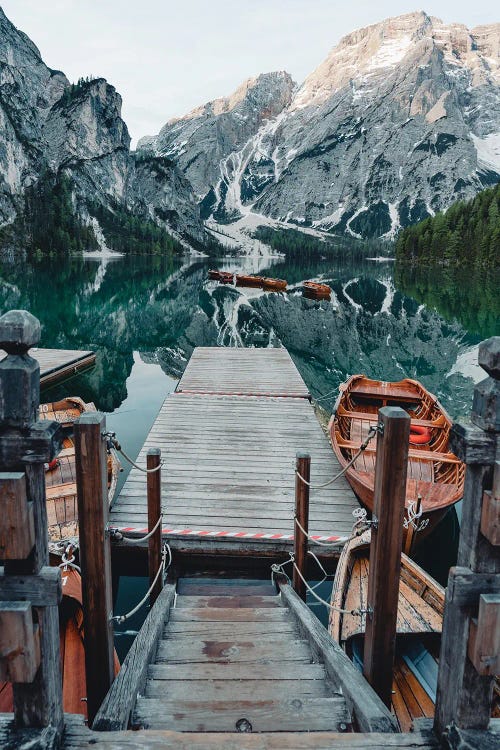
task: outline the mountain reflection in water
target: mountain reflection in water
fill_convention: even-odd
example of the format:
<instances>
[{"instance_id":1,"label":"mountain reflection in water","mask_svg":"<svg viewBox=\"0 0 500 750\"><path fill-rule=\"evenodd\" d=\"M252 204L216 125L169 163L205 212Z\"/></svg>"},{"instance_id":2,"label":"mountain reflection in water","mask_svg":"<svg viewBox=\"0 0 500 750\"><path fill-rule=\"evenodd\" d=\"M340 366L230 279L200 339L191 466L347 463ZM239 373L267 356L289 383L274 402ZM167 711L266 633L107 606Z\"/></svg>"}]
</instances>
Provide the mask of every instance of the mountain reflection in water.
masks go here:
<instances>
[{"instance_id":1,"label":"mountain reflection in water","mask_svg":"<svg viewBox=\"0 0 500 750\"><path fill-rule=\"evenodd\" d=\"M322 405L329 409L334 403L337 386L349 375L358 371L387 381L409 377L420 379L455 417L469 412L474 381L483 376L475 364L478 341L492 334L498 318L497 276L468 277L466 283L448 274L397 272L395 281L393 263L278 260L270 267L262 268L252 259L223 259L217 267L256 272L289 280L288 294L265 293L260 290L223 286L207 281L208 260L197 258L188 260L154 257L125 257L104 261L76 258L47 265L3 266L0 277L0 310L27 308L43 322L41 346L97 349L96 368L72 380L70 389L108 413L118 409L126 398L126 385L137 351L145 363L157 363L168 376L179 378L195 346L286 346L314 396L323 398ZM303 299L299 289L304 279L317 279L333 287L331 302ZM62 384L50 390L53 397L67 393L68 385Z\"/></svg>"}]
</instances>

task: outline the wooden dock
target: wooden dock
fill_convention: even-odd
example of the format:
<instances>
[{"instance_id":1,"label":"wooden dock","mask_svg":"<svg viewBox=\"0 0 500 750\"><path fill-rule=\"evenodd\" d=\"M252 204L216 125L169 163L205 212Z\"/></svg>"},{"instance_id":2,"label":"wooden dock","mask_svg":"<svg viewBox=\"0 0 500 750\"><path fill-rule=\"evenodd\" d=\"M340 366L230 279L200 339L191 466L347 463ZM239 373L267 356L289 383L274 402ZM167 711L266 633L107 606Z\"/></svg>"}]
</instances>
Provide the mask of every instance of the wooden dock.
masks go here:
<instances>
[{"instance_id":1,"label":"wooden dock","mask_svg":"<svg viewBox=\"0 0 500 750\"><path fill-rule=\"evenodd\" d=\"M163 534L174 547L211 552L217 549L245 554L273 552L292 548L295 492L295 457L298 450L311 453L311 480L315 485L325 482L338 472L340 467L310 403L307 388L285 349L250 349L202 348L195 350L175 393L167 397L138 457L138 465L145 466L147 450L160 447L163 461L162 481ZM324 540L332 541L350 534L357 501L347 481L342 477L324 490L311 490L310 533ZM111 511L110 524L131 534L143 534L147 526L146 475L133 468Z\"/></svg>"},{"instance_id":2,"label":"wooden dock","mask_svg":"<svg viewBox=\"0 0 500 750\"><path fill-rule=\"evenodd\" d=\"M76 374L90 367L94 364L96 356L93 351L72 350L37 348L34 348L29 351L29 355L38 361L40 366L40 382L41 386L48 386L60 380ZM0 361L4 359L7 354L4 352L0 352Z\"/></svg>"}]
</instances>

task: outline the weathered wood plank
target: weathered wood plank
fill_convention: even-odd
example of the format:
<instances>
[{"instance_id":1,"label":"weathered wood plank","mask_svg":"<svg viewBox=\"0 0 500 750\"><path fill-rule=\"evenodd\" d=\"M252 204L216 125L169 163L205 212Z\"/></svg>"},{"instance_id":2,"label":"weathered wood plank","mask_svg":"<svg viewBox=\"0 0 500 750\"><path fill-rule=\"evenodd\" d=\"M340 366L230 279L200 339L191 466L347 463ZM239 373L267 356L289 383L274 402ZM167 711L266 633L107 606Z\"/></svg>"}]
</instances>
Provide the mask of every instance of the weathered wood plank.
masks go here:
<instances>
[{"instance_id":1,"label":"weathered wood plank","mask_svg":"<svg viewBox=\"0 0 500 750\"><path fill-rule=\"evenodd\" d=\"M333 641L326 630L312 613L305 603L296 595L290 585L280 582L280 588L284 604L289 607L295 618L301 634L307 639L315 657L323 661L329 678L336 689L342 689L348 705L361 731L370 732L382 731L388 733L397 731L397 724L389 711L373 690L343 651L340 646Z\"/></svg>"},{"instance_id":2,"label":"weathered wood plank","mask_svg":"<svg viewBox=\"0 0 500 750\"><path fill-rule=\"evenodd\" d=\"M232 636L238 638L242 636L269 636L276 635L276 622L212 622L210 625L210 635L222 639L228 636ZM170 622L164 631L163 638L190 638L193 636L204 637L207 633L207 622ZM288 637L298 633L297 629L294 623L285 621L279 624L279 635Z\"/></svg>"},{"instance_id":3,"label":"weathered wood plank","mask_svg":"<svg viewBox=\"0 0 500 750\"><path fill-rule=\"evenodd\" d=\"M220 348L198 347L194 351L177 388L178 393L185 391L207 393L236 393L288 395L293 397L308 398L309 393L287 350L283 348L269 349Z\"/></svg>"},{"instance_id":4,"label":"weathered wood plank","mask_svg":"<svg viewBox=\"0 0 500 750\"><path fill-rule=\"evenodd\" d=\"M123 750L127 748L134 748L161 750L225 750L385 750L389 748L420 750L437 750L440 746L435 736L428 730L419 731L408 734L360 734L329 732L279 732L247 733L233 732L217 733L181 732L165 730L141 730L133 732L93 732L84 725L82 717L66 715L66 729L63 750L86 750L90 747L103 748L107 750Z\"/></svg>"},{"instance_id":5,"label":"weathered wood plank","mask_svg":"<svg viewBox=\"0 0 500 750\"><path fill-rule=\"evenodd\" d=\"M40 366L40 382L42 386L47 386L54 383L59 380L82 371L92 366L95 362L95 353L91 351L87 351L56 349L33 348L29 350L30 356L37 360ZM0 352L0 361L6 356L4 352Z\"/></svg>"},{"instance_id":6,"label":"weathered wood plank","mask_svg":"<svg viewBox=\"0 0 500 750\"><path fill-rule=\"evenodd\" d=\"M244 662L263 663L289 661L311 662L310 651L306 640L289 640L285 643L276 639L276 635L265 639L261 637L256 641L251 638L244 640L227 639L219 641L212 639L208 633L205 640L162 640L159 644L156 659L157 663L167 663L171 664L186 663L231 663Z\"/></svg>"},{"instance_id":7,"label":"weathered wood plank","mask_svg":"<svg viewBox=\"0 0 500 750\"><path fill-rule=\"evenodd\" d=\"M165 728L175 726L177 731L225 732L237 730L238 724L242 719L248 721L254 732L272 731L279 727L283 731L296 731L347 730L350 719L343 698L332 697L322 698L297 698L290 701L282 699L255 701L244 700L224 701L211 700L202 702L182 701L170 701L139 697L134 716L135 723L144 727Z\"/></svg>"},{"instance_id":8,"label":"weathered wood plank","mask_svg":"<svg viewBox=\"0 0 500 750\"><path fill-rule=\"evenodd\" d=\"M148 666L154 656L165 623L168 619L169 614L175 595L175 587L170 585L162 590L141 628L122 665L119 673L107 694L95 717L93 728L102 731L109 731L127 728L138 692L144 688Z\"/></svg>"},{"instance_id":9,"label":"weathered wood plank","mask_svg":"<svg viewBox=\"0 0 500 750\"><path fill-rule=\"evenodd\" d=\"M156 680L184 680L192 682L199 680L209 680L224 679L224 681L240 680L273 681L277 679L276 663L262 664L247 662L241 663L216 664L210 663L198 663L195 670L192 664L151 664L148 669L148 678ZM325 669L324 664L295 662L289 661L280 665L279 675L280 679L295 682L304 679L325 680Z\"/></svg>"},{"instance_id":10,"label":"weathered wood plank","mask_svg":"<svg viewBox=\"0 0 500 750\"><path fill-rule=\"evenodd\" d=\"M236 609L241 608L256 608L260 609L265 608L281 608L281 604L278 596L275 594L272 596L241 595L215 596L179 596L176 603L176 609L190 608L194 609L198 609L202 607Z\"/></svg>"},{"instance_id":11,"label":"weathered wood plank","mask_svg":"<svg viewBox=\"0 0 500 750\"><path fill-rule=\"evenodd\" d=\"M192 622L282 622L287 620L289 614L289 610L285 608L254 608L250 609L242 607L237 608L221 607L217 608L209 606L205 607L186 607L182 609L176 608L171 612L171 623Z\"/></svg>"},{"instance_id":12,"label":"weathered wood plank","mask_svg":"<svg viewBox=\"0 0 500 750\"><path fill-rule=\"evenodd\" d=\"M233 680L216 679L214 680L172 680L166 686L163 680L150 680L146 686L145 697L156 698L164 698L168 700L182 700L201 701L218 700L230 701L236 698L241 701L258 701L273 700L280 696L285 696L289 699L304 696L328 697L332 693L328 690L324 679L298 680L295 685L291 685L289 680L278 679L265 681L241 679L236 686Z\"/></svg>"},{"instance_id":13,"label":"weathered wood plank","mask_svg":"<svg viewBox=\"0 0 500 750\"><path fill-rule=\"evenodd\" d=\"M62 599L62 584L60 570L49 566L43 566L37 575L4 575L4 568L0 567L0 601L28 601L34 606L57 605Z\"/></svg>"}]
</instances>

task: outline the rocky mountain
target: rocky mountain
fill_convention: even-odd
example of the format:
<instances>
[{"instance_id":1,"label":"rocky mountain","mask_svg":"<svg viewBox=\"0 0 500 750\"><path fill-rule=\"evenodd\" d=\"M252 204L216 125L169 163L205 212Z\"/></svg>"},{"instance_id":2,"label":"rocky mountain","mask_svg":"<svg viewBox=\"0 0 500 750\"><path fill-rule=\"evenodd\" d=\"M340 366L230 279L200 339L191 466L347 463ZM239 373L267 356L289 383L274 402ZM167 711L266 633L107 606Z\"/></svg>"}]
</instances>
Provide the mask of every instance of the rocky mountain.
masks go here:
<instances>
[{"instance_id":1,"label":"rocky mountain","mask_svg":"<svg viewBox=\"0 0 500 750\"><path fill-rule=\"evenodd\" d=\"M24 209L26 191L36 194L38 183L57 182L63 175L71 187L71 199L75 213L82 222L91 225L100 244L106 243L93 215L93 207L97 203L112 214L118 210L128 212L142 220L151 221L178 236L202 241L203 229L198 206L188 181L172 161L163 157L137 157L130 152L130 139L126 125L121 117L121 98L114 88L101 78L71 84L62 72L52 70L45 65L37 48L25 34L14 27L0 8L0 226L5 227L12 224Z\"/></svg>"},{"instance_id":2,"label":"rocky mountain","mask_svg":"<svg viewBox=\"0 0 500 750\"><path fill-rule=\"evenodd\" d=\"M411 224L500 180L500 23L469 30L461 24L447 25L422 11L390 19L354 32L343 38L319 67L296 89L287 73L271 73L246 82L231 97L212 102L166 124L157 136L145 138L138 144L141 152L173 158L190 180L205 216L228 222L252 212L300 226L361 236L390 237L402 226Z\"/></svg>"}]
</instances>

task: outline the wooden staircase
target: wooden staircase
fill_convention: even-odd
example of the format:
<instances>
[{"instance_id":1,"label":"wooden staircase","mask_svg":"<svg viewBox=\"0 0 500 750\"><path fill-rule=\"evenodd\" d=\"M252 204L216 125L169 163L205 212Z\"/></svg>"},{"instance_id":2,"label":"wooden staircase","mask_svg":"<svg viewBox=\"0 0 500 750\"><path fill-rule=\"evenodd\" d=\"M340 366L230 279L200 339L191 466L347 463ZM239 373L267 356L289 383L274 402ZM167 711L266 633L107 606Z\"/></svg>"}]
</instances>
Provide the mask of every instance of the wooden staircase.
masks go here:
<instances>
[{"instance_id":1,"label":"wooden staircase","mask_svg":"<svg viewBox=\"0 0 500 750\"><path fill-rule=\"evenodd\" d=\"M249 580L184 578L179 580L175 604L163 632L154 661L148 668L145 689L138 698L132 716L132 727L197 732L261 732L284 731L302 732L323 731L347 732L351 726L351 716L344 697L329 681L323 664L315 660L309 642L301 636L291 610L285 607L271 582Z\"/></svg>"}]
</instances>

